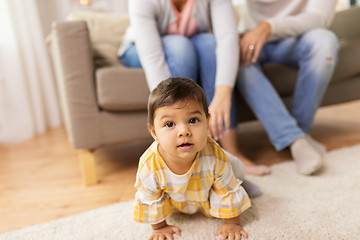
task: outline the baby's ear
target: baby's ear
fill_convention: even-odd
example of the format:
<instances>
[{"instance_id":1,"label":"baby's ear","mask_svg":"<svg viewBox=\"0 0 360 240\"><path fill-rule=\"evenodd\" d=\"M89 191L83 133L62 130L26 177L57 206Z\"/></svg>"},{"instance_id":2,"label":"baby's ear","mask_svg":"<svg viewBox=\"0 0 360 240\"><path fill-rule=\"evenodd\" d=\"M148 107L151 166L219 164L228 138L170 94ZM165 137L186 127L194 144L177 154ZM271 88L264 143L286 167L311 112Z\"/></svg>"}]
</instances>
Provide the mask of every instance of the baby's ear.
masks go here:
<instances>
[{"instance_id":1,"label":"baby's ear","mask_svg":"<svg viewBox=\"0 0 360 240\"><path fill-rule=\"evenodd\" d=\"M148 123L147 126L150 133L154 140L157 141L158 138L157 138L154 126L152 124Z\"/></svg>"}]
</instances>

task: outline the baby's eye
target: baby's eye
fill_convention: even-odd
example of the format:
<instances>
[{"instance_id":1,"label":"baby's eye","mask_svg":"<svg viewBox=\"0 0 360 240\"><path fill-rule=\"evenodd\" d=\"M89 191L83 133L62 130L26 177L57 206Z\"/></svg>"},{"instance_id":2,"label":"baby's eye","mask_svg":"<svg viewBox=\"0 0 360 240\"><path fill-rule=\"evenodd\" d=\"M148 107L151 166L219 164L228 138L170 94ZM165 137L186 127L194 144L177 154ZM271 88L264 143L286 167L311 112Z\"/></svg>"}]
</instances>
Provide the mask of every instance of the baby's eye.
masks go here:
<instances>
[{"instance_id":1,"label":"baby's eye","mask_svg":"<svg viewBox=\"0 0 360 240\"><path fill-rule=\"evenodd\" d=\"M196 118L191 118L189 121L190 124L194 124L200 121Z\"/></svg>"},{"instance_id":2,"label":"baby's eye","mask_svg":"<svg viewBox=\"0 0 360 240\"><path fill-rule=\"evenodd\" d=\"M168 122L164 125L169 128L175 127L173 126L176 125L172 122Z\"/></svg>"}]
</instances>

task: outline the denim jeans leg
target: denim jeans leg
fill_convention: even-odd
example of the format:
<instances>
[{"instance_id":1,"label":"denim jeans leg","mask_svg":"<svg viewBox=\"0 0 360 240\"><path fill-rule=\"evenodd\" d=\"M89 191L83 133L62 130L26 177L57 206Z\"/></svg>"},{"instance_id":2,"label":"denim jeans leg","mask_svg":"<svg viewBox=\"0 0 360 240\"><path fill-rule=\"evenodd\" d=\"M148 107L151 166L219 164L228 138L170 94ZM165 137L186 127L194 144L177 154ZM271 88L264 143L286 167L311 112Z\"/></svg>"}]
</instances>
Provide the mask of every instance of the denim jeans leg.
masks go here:
<instances>
[{"instance_id":1,"label":"denim jeans leg","mask_svg":"<svg viewBox=\"0 0 360 240\"><path fill-rule=\"evenodd\" d=\"M326 89L333 74L334 69L336 65L339 46L338 40L334 33L328 30L322 29L316 29L308 32L301 36L295 49L295 54L298 58L299 66L299 73L292 104L292 114L295 118L299 126L306 132L310 132L313 122L314 116L321 102Z\"/></svg>"},{"instance_id":2,"label":"denim jeans leg","mask_svg":"<svg viewBox=\"0 0 360 240\"><path fill-rule=\"evenodd\" d=\"M195 48L189 38L179 35L167 35L162 38L162 41L165 57L171 73L171 77L179 77L188 78L193 80L199 84L198 77L198 60Z\"/></svg>"},{"instance_id":3,"label":"denim jeans leg","mask_svg":"<svg viewBox=\"0 0 360 240\"><path fill-rule=\"evenodd\" d=\"M178 35L169 35L162 38L163 50L164 50L165 58L168 64L172 77L182 77L192 79L198 83L198 63L196 51L191 42L188 38ZM129 47L129 48L123 55L120 60L123 65L127 67L138 68L143 68L139 59L135 43Z\"/></svg>"},{"instance_id":4,"label":"denim jeans leg","mask_svg":"<svg viewBox=\"0 0 360 240\"><path fill-rule=\"evenodd\" d=\"M214 96L215 91L216 71L216 41L214 35L210 33L201 33L192 37L191 40L196 50L198 56L199 62L200 83L204 91L207 98L207 103L209 106ZM235 95L233 91L231 101L230 118L231 124L232 129L237 127L236 108L236 104Z\"/></svg>"},{"instance_id":5,"label":"denim jeans leg","mask_svg":"<svg viewBox=\"0 0 360 240\"><path fill-rule=\"evenodd\" d=\"M259 62L248 66L240 67L237 82L237 87L244 98L257 117L262 123L273 145L277 151L279 151L285 148L298 138L304 135L302 131L298 126L294 118L290 114L276 91L262 71Z\"/></svg>"},{"instance_id":6,"label":"denim jeans leg","mask_svg":"<svg viewBox=\"0 0 360 240\"><path fill-rule=\"evenodd\" d=\"M122 64L127 67L132 68L142 68L137 52L135 44L132 44L127 50L119 59Z\"/></svg>"}]
</instances>

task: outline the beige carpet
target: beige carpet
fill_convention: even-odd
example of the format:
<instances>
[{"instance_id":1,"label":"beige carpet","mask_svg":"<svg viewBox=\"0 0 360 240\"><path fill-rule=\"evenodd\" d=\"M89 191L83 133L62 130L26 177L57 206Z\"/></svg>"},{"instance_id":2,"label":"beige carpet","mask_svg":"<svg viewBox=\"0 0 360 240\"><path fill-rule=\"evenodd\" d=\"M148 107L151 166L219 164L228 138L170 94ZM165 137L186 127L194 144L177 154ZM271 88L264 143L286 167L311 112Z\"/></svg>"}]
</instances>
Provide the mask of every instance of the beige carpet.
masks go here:
<instances>
[{"instance_id":1,"label":"beige carpet","mask_svg":"<svg viewBox=\"0 0 360 240\"><path fill-rule=\"evenodd\" d=\"M251 239L360 239L360 145L329 152L326 156L326 164L323 170L315 176L307 177L296 174L293 161L272 166L272 175L264 177L248 177L252 181L260 186L263 192L262 196L253 200L253 206L243 214L243 224ZM70 217L0 235L0 240L62 240L66 239L97 240L109 239L114 240L138 240L147 239L151 232L150 226L136 223L131 220L132 202L123 202L114 205L94 210ZM214 233L223 221L216 219L209 219L199 215L192 216L182 215L174 215L170 222L179 226L182 230L182 236L174 239L194 239L199 240L216 239Z\"/></svg>"}]
</instances>

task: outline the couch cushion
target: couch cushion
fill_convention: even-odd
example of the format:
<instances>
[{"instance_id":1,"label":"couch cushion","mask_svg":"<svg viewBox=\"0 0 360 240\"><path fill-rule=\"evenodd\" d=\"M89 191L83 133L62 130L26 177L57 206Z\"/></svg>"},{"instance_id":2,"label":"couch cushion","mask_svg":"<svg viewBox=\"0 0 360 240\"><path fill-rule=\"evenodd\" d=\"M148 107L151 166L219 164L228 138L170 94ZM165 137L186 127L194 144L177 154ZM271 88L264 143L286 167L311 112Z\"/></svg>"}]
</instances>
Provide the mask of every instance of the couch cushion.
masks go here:
<instances>
[{"instance_id":1,"label":"couch cushion","mask_svg":"<svg viewBox=\"0 0 360 240\"><path fill-rule=\"evenodd\" d=\"M104 109L110 111L146 111L148 98L150 92L147 86L144 71L139 68L127 68L121 65L116 66L100 68L96 72L97 96L99 106Z\"/></svg>"},{"instance_id":2,"label":"couch cushion","mask_svg":"<svg viewBox=\"0 0 360 240\"><path fill-rule=\"evenodd\" d=\"M349 77L354 76L358 74L360 74L360 69L359 65L360 59L360 40L354 40L341 40L340 43L340 50L338 56L338 62L333 75L332 82L340 81Z\"/></svg>"},{"instance_id":3,"label":"couch cushion","mask_svg":"<svg viewBox=\"0 0 360 240\"><path fill-rule=\"evenodd\" d=\"M91 43L94 56L94 62L96 68L100 67L120 64L117 58L117 51L120 45L127 28L129 24L129 19L127 14L114 14L102 11L90 10L81 11L73 12L68 15L67 19L73 21L85 21L88 27L90 38Z\"/></svg>"}]
</instances>

